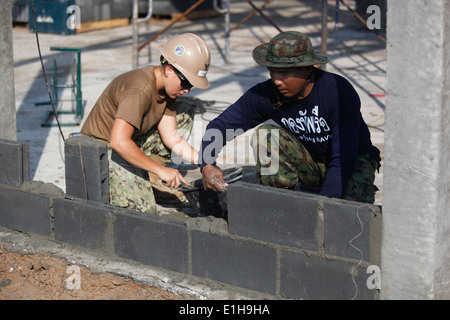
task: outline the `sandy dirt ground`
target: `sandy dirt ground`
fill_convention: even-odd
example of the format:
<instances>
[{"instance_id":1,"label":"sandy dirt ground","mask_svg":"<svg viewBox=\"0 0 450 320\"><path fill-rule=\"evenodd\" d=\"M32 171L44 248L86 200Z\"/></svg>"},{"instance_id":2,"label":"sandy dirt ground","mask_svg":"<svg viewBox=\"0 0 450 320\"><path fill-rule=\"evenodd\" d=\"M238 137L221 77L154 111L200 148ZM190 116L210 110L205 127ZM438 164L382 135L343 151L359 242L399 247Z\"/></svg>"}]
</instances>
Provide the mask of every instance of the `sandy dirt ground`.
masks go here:
<instances>
[{"instance_id":1,"label":"sandy dirt ground","mask_svg":"<svg viewBox=\"0 0 450 320\"><path fill-rule=\"evenodd\" d=\"M4 247L0 245L0 300L183 300L192 298L185 296L177 295L151 285L137 282L133 279L108 273L94 273L85 267L73 265L63 259L39 254L21 254L7 251Z\"/></svg>"}]
</instances>

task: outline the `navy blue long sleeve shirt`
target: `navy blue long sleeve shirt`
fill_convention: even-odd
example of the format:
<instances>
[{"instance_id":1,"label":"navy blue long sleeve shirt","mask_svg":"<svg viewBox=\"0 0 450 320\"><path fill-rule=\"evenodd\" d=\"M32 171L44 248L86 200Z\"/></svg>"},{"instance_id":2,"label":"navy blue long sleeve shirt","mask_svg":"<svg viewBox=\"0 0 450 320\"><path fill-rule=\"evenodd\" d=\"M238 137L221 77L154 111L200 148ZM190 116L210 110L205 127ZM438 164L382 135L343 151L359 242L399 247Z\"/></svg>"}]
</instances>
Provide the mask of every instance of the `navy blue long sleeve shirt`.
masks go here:
<instances>
[{"instance_id":1,"label":"navy blue long sleeve shirt","mask_svg":"<svg viewBox=\"0 0 450 320\"><path fill-rule=\"evenodd\" d=\"M296 136L309 152L315 161L325 163L327 167L327 173L320 194L330 197L341 198L354 167L358 154L367 154L375 160L380 161L380 151L372 144L369 130L361 115L359 96L351 84L344 78L336 74L315 69L316 75L313 89L306 98L274 107L278 101L276 91L271 80L265 81L256 85L243 94L239 99L216 118L209 123L202 141L199 157L199 164L201 168L207 164L213 164L223 146L236 136L227 136L227 132L244 132L270 119Z\"/></svg>"}]
</instances>

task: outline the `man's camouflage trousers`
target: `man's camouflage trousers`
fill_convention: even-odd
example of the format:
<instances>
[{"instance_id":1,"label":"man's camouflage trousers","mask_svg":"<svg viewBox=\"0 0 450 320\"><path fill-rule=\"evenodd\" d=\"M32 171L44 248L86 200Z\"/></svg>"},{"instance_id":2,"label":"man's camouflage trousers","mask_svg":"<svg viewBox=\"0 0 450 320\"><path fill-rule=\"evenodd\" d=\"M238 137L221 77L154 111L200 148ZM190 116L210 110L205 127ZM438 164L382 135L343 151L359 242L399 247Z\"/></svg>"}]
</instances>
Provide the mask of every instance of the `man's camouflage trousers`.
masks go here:
<instances>
[{"instance_id":1,"label":"man's camouflage trousers","mask_svg":"<svg viewBox=\"0 0 450 320\"><path fill-rule=\"evenodd\" d=\"M156 202L151 183L149 179L148 172L127 162L109 147L108 150L110 204L121 207L148 213L156 213ZM147 156L151 157L155 155L160 159L162 158L165 164L170 163L171 151L162 142L161 138L158 131L155 126L147 133L138 137L135 142L138 146ZM178 131L183 138L187 140L192 130L194 114L194 107L186 102L178 101L176 107L177 112L176 116Z\"/></svg>"},{"instance_id":2,"label":"man's camouflage trousers","mask_svg":"<svg viewBox=\"0 0 450 320\"><path fill-rule=\"evenodd\" d=\"M264 185L281 188L294 189L300 184L320 190L323 184L327 171L327 167L325 163L315 162L307 150L299 140L292 134L285 129L271 124L264 124L257 128L251 139L251 144L255 153L256 165L256 171L258 182ZM379 189L374 185L375 175L375 171L379 169L379 163L367 155L359 154L353 172L347 184L344 192L343 199L368 203L374 203L375 199L375 193Z\"/></svg>"}]
</instances>

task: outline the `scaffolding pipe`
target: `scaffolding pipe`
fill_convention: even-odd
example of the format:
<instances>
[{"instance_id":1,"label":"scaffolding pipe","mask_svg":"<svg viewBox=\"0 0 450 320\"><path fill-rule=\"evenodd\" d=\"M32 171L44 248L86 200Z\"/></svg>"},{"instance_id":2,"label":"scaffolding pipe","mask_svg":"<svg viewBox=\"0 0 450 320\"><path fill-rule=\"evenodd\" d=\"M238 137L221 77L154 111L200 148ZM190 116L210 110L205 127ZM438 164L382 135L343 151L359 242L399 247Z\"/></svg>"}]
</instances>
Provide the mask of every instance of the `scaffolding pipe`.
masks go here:
<instances>
[{"instance_id":1,"label":"scaffolding pipe","mask_svg":"<svg viewBox=\"0 0 450 320\"><path fill-rule=\"evenodd\" d=\"M213 4L216 11L217 11L221 14L224 14L225 20L225 29L224 33L225 43L225 62L229 62L229 54L230 48L229 50L230 32L230 9L229 0L224 0L225 2L223 9L219 7L217 1L218 3L218 0L214 0Z\"/></svg>"},{"instance_id":2,"label":"scaffolding pipe","mask_svg":"<svg viewBox=\"0 0 450 320\"><path fill-rule=\"evenodd\" d=\"M151 18L153 9L153 0L148 0L148 7L147 16L141 19L138 19L138 22L145 22L149 20Z\"/></svg>"},{"instance_id":3,"label":"scaffolding pipe","mask_svg":"<svg viewBox=\"0 0 450 320\"><path fill-rule=\"evenodd\" d=\"M141 19L138 18L138 0L133 0L132 7L132 60L133 68L137 68L138 66L138 40L139 34L138 27L138 23L147 21L151 18L153 9L153 0L148 0L148 7L147 16Z\"/></svg>"}]
</instances>

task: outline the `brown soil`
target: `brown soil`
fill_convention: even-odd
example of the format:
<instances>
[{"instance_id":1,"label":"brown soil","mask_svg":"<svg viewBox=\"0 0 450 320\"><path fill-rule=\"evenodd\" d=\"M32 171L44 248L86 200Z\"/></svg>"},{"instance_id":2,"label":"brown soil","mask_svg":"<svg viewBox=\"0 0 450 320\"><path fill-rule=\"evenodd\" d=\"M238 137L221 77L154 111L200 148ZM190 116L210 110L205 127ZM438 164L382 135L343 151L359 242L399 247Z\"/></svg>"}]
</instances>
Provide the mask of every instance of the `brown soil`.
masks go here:
<instances>
[{"instance_id":1,"label":"brown soil","mask_svg":"<svg viewBox=\"0 0 450 320\"><path fill-rule=\"evenodd\" d=\"M7 251L4 247L0 246L0 300L181 300L190 298L174 294L148 284L139 283L130 278L108 273L94 273L82 266L75 266L62 259L41 254L20 254Z\"/></svg>"}]
</instances>

